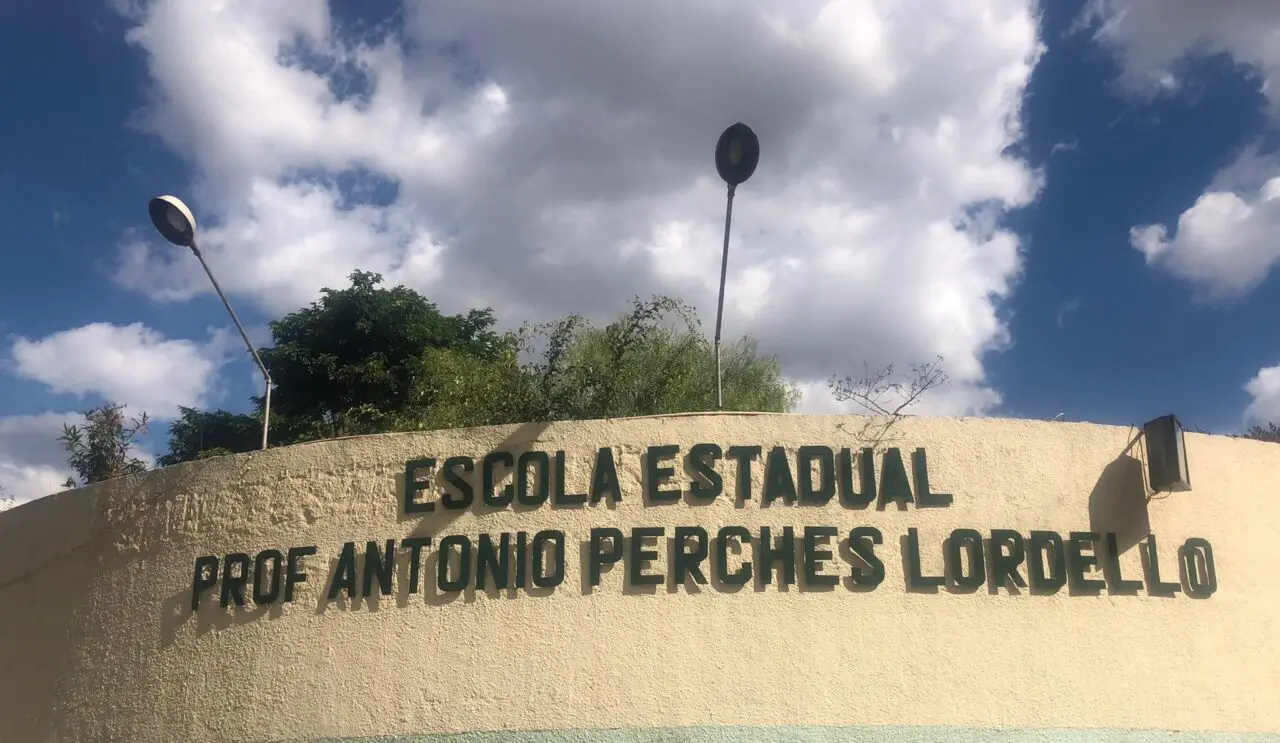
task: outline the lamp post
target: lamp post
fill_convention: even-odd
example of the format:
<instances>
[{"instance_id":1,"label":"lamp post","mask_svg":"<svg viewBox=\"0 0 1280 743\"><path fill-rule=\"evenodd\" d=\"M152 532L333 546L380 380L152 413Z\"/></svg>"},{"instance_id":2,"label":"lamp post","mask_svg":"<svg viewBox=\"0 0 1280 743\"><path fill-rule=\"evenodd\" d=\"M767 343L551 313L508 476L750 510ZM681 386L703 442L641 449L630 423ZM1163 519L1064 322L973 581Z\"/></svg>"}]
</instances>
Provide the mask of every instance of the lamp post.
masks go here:
<instances>
[{"instance_id":1,"label":"lamp post","mask_svg":"<svg viewBox=\"0 0 1280 743\"><path fill-rule=\"evenodd\" d=\"M727 185L727 199L721 269L714 341L714 347L717 381L717 410L723 410L723 396L720 347L723 309L733 202L737 186L750 178L757 166L759 157L759 141L753 130L744 123L738 122L727 128L720 136L715 151L715 162L718 173Z\"/></svg>"},{"instance_id":2,"label":"lamp post","mask_svg":"<svg viewBox=\"0 0 1280 743\"><path fill-rule=\"evenodd\" d=\"M148 206L149 215L158 232L167 240L176 245L189 248L199 261L240 334L264 378L264 417L262 435L262 450L268 448L268 435L272 381L268 371L253 345L199 249L196 240L196 223L193 212L176 196L163 195L151 199Z\"/></svg>"}]
</instances>

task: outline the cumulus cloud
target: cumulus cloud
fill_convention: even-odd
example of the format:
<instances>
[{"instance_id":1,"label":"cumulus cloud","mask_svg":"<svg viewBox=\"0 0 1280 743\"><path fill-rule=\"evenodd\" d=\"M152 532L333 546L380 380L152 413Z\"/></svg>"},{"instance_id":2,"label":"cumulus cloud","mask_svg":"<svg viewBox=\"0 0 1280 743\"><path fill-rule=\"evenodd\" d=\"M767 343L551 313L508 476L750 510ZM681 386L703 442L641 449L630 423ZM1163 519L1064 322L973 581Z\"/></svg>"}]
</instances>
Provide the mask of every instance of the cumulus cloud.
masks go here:
<instances>
[{"instance_id":1,"label":"cumulus cloud","mask_svg":"<svg viewBox=\"0 0 1280 743\"><path fill-rule=\"evenodd\" d=\"M152 417L163 418L175 416L178 406L201 406L224 356L230 338L224 333L215 333L211 340L203 344L183 339L167 339L160 333L139 323L122 326L105 323L94 323L35 339L19 337L12 341L11 354L14 371L18 376L43 383L55 394L90 395L127 405L131 410L145 411Z\"/></svg>"},{"instance_id":2,"label":"cumulus cloud","mask_svg":"<svg viewBox=\"0 0 1280 743\"><path fill-rule=\"evenodd\" d=\"M1280 423L1280 365L1262 368L1256 376L1245 385L1245 390L1254 398L1245 411L1246 424Z\"/></svg>"},{"instance_id":3,"label":"cumulus cloud","mask_svg":"<svg viewBox=\"0 0 1280 743\"><path fill-rule=\"evenodd\" d=\"M1264 280L1280 258L1280 245L1274 237L1280 224L1280 161L1273 155L1261 155L1256 147L1247 147L1179 217L1175 228L1160 224L1137 225L1130 230L1130 245L1142 252L1148 265L1166 271L1190 283L1197 298L1208 300L1234 299L1248 294ZM1280 71L1280 44L1275 41L1280 22L1280 3L1264 2L1205 3L1194 0L1091 0L1082 19L1094 25L1098 41L1115 52L1123 70L1120 79L1127 91L1143 96L1179 90L1178 76L1188 61L1222 53L1255 74L1273 115L1280 115L1280 92L1274 83Z\"/></svg>"},{"instance_id":4,"label":"cumulus cloud","mask_svg":"<svg viewBox=\"0 0 1280 743\"><path fill-rule=\"evenodd\" d=\"M271 313L290 311L360 267L421 289L452 311L491 304L509 323L579 312L599 318L620 312L630 295L660 292L680 296L711 316L717 288L724 187L715 177L710 151L722 128L740 119L756 128L764 150L758 172L738 191L725 317L727 334L754 332L765 351L781 354L787 374L818 391L827 375L895 362L902 366L944 354L955 385L939 412L981 412L999 399L986 383L983 358L1010 342L1001 308L1014 289L1023 262L1017 237L996 227L1000 213L1036 198L1041 176L1008 149L1021 138L1019 106L1040 51L1033 0L988 0L891 8L861 1L764 0L745 6L708 0L602 4L593 0L527 4L486 0L408 3L396 21L359 34L337 24L324 3L250 0L212 4L159 0L134 10L129 40L147 60L155 96L142 121L173 150L190 158L198 175L190 199L204 225L202 246L227 288ZM126 239L116 281L162 300L182 300L209 290L197 267L151 240Z\"/></svg>"},{"instance_id":5,"label":"cumulus cloud","mask_svg":"<svg viewBox=\"0 0 1280 743\"><path fill-rule=\"evenodd\" d=\"M1276 87L1280 69L1280 44L1276 40L1276 29L1280 21L1280 5L1270 0L1238 0L1231 2L1204 2L1200 0L1089 0L1082 21L1095 30L1095 38L1118 53L1122 66L1121 83L1129 92L1150 96L1179 91L1188 59L1224 54L1253 70L1258 75L1260 88L1266 94L1273 115L1280 115L1280 96Z\"/></svg>"},{"instance_id":6,"label":"cumulus cloud","mask_svg":"<svg viewBox=\"0 0 1280 743\"><path fill-rule=\"evenodd\" d=\"M1255 75L1274 124L1280 119L1280 56L1280 3L1258 0L1211 4L1194 0L1091 0L1082 20L1095 26L1097 39L1116 53L1122 66L1121 82L1128 91L1144 96L1178 90L1189 60L1223 53ZM1190 283L1195 297L1204 300L1227 300L1245 296L1268 278L1280 257L1280 157L1252 146L1244 148L1234 162L1220 173L1196 201L1179 216L1175 230L1160 224L1134 226L1129 242L1144 255L1148 265L1166 271ZM1249 421L1280 420L1280 367L1262 369L1245 387L1255 399L1245 413Z\"/></svg>"},{"instance_id":7,"label":"cumulus cloud","mask_svg":"<svg viewBox=\"0 0 1280 743\"><path fill-rule=\"evenodd\" d=\"M1148 265L1160 267L1191 283L1198 297L1210 300L1232 299L1246 295L1261 283L1280 259L1280 172L1253 192L1242 195L1229 191L1211 190L1201 195L1193 206L1180 215L1175 233L1171 235L1165 225L1148 225L1132 228L1130 236L1131 244L1143 253Z\"/></svg>"},{"instance_id":8,"label":"cumulus cloud","mask_svg":"<svg viewBox=\"0 0 1280 743\"><path fill-rule=\"evenodd\" d=\"M20 503L58 491L71 473L65 463L65 455L56 438L61 435L64 424L75 424L80 416L72 413L45 413L38 415L24 415L0 417L0 493Z\"/></svg>"}]
</instances>

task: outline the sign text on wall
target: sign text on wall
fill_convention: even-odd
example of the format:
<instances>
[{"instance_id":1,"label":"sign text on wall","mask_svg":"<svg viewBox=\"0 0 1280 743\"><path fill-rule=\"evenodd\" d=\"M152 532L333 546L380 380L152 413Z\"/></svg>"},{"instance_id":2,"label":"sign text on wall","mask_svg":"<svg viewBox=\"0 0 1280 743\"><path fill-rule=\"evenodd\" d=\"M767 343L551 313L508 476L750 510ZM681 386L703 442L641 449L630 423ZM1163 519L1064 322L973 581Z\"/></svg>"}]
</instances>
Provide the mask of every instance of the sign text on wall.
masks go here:
<instances>
[{"instance_id":1,"label":"sign text on wall","mask_svg":"<svg viewBox=\"0 0 1280 743\"><path fill-rule=\"evenodd\" d=\"M887 569L879 548L886 540L878 526L718 527L688 526L593 527L578 547L584 592L603 584L606 572L621 563L624 591L696 584L733 592L745 586L794 585L813 590L873 591L885 580ZM803 446L795 450L699 443L682 454L688 487L680 487L675 470L682 453L677 445L650 446L642 457L641 498L646 507L677 503L706 504L731 496L739 506L758 499L761 507L934 508L950 506L955 496L931 488L926 451L918 448L910 456L910 472L899 448L885 450L877 472L873 450ZM1162 564L1155 534L1140 543L1143 578L1123 575L1116 533L956 529L941 544L942 572L925 571L919 530L911 526L899 540L904 583L909 591L973 592L986 584L990 592L1053 594L1065 586L1074 593L1173 595L1181 591L1198 598L1209 598L1218 588L1212 548L1207 540L1193 536L1177 549L1176 565ZM550 530L415 537L344 544L324 584L325 600L426 592L504 591L551 592L564 584L571 546L564 531ZM400 506L406 516L424 516L438 511L610 507L624 499L612 447L596 451L589 480L577 493L566 486L567 457L564 451L493 452L481 457L424 458L407 462ZM293 602L298 584L311 581L304 564L319 548L310 545L196 558L190 604L196 611L203 597L212 594L222 606ZM724 458L736 461L736 476L730 495L718 464ZM752 468L763 465L763 487L755 493ZM661 561L665 538L665 568L653 566Z\"/></svg>"}]
</instances>

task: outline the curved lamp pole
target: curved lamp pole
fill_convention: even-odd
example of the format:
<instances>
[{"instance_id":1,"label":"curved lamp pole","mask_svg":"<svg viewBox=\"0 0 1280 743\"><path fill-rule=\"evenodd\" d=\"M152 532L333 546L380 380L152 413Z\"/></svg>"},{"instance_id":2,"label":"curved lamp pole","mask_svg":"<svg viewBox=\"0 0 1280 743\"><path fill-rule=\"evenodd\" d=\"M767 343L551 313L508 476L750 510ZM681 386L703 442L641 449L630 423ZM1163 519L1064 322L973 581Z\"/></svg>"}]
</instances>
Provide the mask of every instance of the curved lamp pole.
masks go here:
<instances>
[{"instance_id":1,"label":"curved lamp pole","mask_svg":"<svg viewBox=\"0 0 1280 743\"><path fill-rule=\"evenodd\" d=\"M177 196L163 195L154 198L149 202L148 211L151 219L158 232L169 242L179 246L189 248L199 261L224 305L264 378L264 416L261 449L267 449L272 381L268 371L253 345L199 249L196 240L196 221L190 209Z\"/></svg>"},{"instance_id":2,"label":"curved lamp pole","mask_svg":"<svg viewBox=\"0 0 1280 743\"><path fill-rule=\"evenodd\" d=\"M720 348L721 340L722 317L725 289L733 201L737 186L750 178L757 166L759 157L759 141L753 130L744 123L738 122L727 128L720 136L715 151L715 162L718 173L727 185L727 199L721 269L714 341L714 347L717 381L717 410L723 410L723 397Z\"/></svg>"}]
</instances>

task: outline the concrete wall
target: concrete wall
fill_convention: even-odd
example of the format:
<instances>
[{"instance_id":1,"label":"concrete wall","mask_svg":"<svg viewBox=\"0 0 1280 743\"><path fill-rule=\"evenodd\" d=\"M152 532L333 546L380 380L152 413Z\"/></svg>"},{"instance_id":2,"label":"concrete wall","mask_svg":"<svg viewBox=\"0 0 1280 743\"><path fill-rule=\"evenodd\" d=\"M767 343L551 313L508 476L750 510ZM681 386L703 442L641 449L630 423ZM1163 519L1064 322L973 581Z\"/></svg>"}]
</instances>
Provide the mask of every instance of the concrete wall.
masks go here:
<instances>
[{"instance_id":1,"label":"concrete wall","mask_svg":"<svg viewBox=\"0 0 1280 743\"><path fill-rule=\"evenodd\" d=\"M1144 447L1136 430L1078 424L991 420L905 419L882 437L880 448L898 447L915 484L911 502L848 509L837 494L825 505L789 503L778 467L769 494L784 496L763 507L767 454L780 445L794 470L798 446L858 449L877 434L865 419L833 416L710 415L491 428L346 439L194 463L50 497L0 515L0 741L256 742L361 739L488 741L851 740L893 741L1280 740L1280 615L1274 547L1280 540L1280 446L1188 434L1193 491L1146 499ZM602 446L614 453L622 499L572 507L443 508L440 478L413 498L437 501L431 513L406 513L403 498L406 460L531 451L564 452L566 493L588 492ZM1073 558L1083 577L1111 580L1101 591L1070 584L1055 591L990 576L966 587L967 563L941 588L908 586L911 528L916 529L923 576L944 574L944 544L956 528L1015 530L1025 544L1033 531L1117 533L1120 578L1140 582L1132 592ZM479 534L563 532L566 574L558 585L440 591L437 547L446 535L466 535L474 572ZM780 560L769 584L725 585L714 562L701 564L706 584L671 580L674 527L704 527L712 543L726 525L742 525L758 543L761 527L794 527L797 584L779 586ZM297 561L292 598L254 604L249 579L245 606L222 608L220 584L191 596L199 557L240 575L234 552L256 557L316 550ZM592 529L663 527L646 574L668 575L659 586L632 585L627 556L589 586ZM707 503L692 497L684 456L698 442L762 447L749 500L736 499L737 465L728 457L715 463L726 492ZM643 462L657 445L676 445L675 502L646 502ZM368 543L397 539L392 592L383 596L376 571L368 570L373 596L362 595ZM884 539L873 550L885 569L880 585L857 584L870 572L847 539L856 527L875 527ZM1209 597L1202 548L1190 563L1196 584L1180 569L1179 548L1194 537L1211 543L1216 590ZM346 542L353 542L356 595L326 598ZM954 495L951 504L920 509L915 449L925 449L930 490ZM806 549L834 553L817 572L837 577L834 587L805 581ZM1147 533L1156 535L1155 563L1176 592L1152 595ZM805 545L805 527L835 526L838 537ZM730 572L756 553L755 543L728 551ZM431 537L413 568L404 539ZM1109 563L1106 538L1079 551ZM881 486L894 475L879 453L874 466ZM455 547L446 586L460 567ZM480 469L465 478L480 491ZM258 589L269 595L271 569Z\"/></svg>"}]
</instances>

